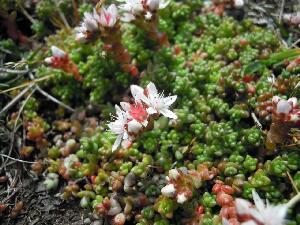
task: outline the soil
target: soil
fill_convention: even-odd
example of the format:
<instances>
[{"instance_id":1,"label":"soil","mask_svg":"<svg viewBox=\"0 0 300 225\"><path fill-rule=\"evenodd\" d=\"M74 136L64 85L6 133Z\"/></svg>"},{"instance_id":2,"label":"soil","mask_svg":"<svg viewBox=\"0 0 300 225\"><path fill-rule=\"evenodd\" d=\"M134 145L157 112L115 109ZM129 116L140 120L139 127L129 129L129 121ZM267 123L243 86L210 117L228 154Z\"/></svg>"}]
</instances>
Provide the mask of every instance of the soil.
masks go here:
<instances>
[{"instance_id":1,"label":"soil","mask_svg":"<svg viewBox=\"0 0 300 225\"><path fill-rule=\"evenodd\" d=\"M40 181L35 181L30 177L28 177L23 180L22 185L17 188L19 188L15 198L20 199L24 202L24 208L20 214L16 219L12 220L7 215L2 217L0 215L0 224L7 225L74 225L82 225L84 220L87 216L87 212L80 207L78 201L74 201L68 202L64 201L59 197L48 193Z\"/></svg>"}]
</instances>

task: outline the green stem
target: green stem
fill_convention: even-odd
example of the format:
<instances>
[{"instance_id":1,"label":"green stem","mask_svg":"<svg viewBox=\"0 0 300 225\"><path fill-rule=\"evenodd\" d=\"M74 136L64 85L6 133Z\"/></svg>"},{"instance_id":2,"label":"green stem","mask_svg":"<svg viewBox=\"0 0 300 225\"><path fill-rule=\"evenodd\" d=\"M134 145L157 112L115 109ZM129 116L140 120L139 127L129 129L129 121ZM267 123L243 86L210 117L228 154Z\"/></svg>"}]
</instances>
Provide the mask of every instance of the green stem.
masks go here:
<instances>
[{"instance_id":1,"label":"green stem","mask_svg":"<svg viewBox=\"0 0 300 225\"><path fill-rule=\"evenodd\" d=\"M299 193L295 196L286 204L288 208L293 207L300 199L300 193Z\"/></svg>"},{"instance_id":2,"label":"green stem","mask_svg":"<svg viewBox=\"0 0 300 225\"><path fill-rule=\"evenodd\" d=\"M24 7L20 5L21 6L19 6L21 11L28 20L33 24L37 22L34 18L30 15L29 14Z\"/></svg>"}]
</instances>

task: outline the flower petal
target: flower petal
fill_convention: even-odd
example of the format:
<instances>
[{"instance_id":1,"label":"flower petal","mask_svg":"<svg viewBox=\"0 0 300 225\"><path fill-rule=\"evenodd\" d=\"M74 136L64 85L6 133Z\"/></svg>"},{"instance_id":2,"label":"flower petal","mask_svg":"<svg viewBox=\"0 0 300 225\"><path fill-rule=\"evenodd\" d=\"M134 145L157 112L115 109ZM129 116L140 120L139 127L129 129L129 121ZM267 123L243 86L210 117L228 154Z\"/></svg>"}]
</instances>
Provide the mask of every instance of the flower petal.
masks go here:
<instances>
[{"instance_id":1,"label":"flower petal","mask_svg":"<svg viewBox=\"0 0 300 225\"><path fill-rule=\"evenodd\" d=\"M235 206L238 214L241 215L248 214L249 212L249 208L252 204L248 201L240 198L237 198L235 201Z\"/></svg>"},{"instance_id":2,"label":"flower petal","mask_svg":"<svg viewBox=\"0 0 300 225\"><path fill-rule=\"evenodd\" d=\"M117 149L121 143L123 135L122 137L122 135L118 135L113 145L112 149L113 153L116 149L117 151Z\"/></svg>"},{"instance_id":3,"label":"flower petal","mask_svg":"<svg viewBox=\"0 0 300 225\"><path fill-rule=\"evenodd\" d=\"M141 87L137 85L132 85L130 86L131 92L131 93L136 102L139 103L142 101L149 106L150 105L150 101L144 94L144 89Z\"/></svg>"},{"instance_id":4,"label":"flower petal","mask_svg":"<svg viewBox=\"0 0 300 225\"><path fill-rule=\"evenodd\" d=\"M131 93L133 97L136 101L140 101L142 96L143 94L144 96L144 89L141 87L137 85L131 85L130 87Z\"/></svg>"},{"instance_id":5,"label":"flower petal","mask_svg":"<svg viewBox=\"0 0 300 225\"><path fill-rule=\"evenodd\" d=\"M161 0L159 5L159 9L164 9L165 8L169 5L170 1L167 1Z\"/></svg>"},{"instance_id":6,"label":"flower petal","mask_svg":"<svg viewBox=\"0 0 300 225\"><path fill-rule=\"evenodd\" d=\"M160 4L160 0L148 0L147 3L147 5L151 11L157 10L159 8Z\"/></svg>"},{"instance_id":7,"label":"flower petal","mask_svg":"<svg viewBox=\"0 0 300 225\"><path fill-rule=\"evenodd\" d=\"M297 98L295 97L291 97L293 98L289 98L287 102L289 102L291 104L293 108L297 106Z\"/></svg>"},{"instance_id":8,"label":"flower petal","mask_svg":"<svg viewBox=\"0 0 300 225\"><path fill-rule=\"evenodd\" d=\"M115 105L116 114L117 114L119 118L121 116L123 111L122 110L118 105Z\"/></svg>"},{"instance_id":9,"label":"flower petal","mask_svg":"<svg viewBox=\"0 0 300 225\"><path fill-rule=\"evenodd\" d=\"M177 119L177 115L173 112L170 110L166 108L165 108L161 110L160 109L160 113L164 115L166 117L173 119Z\"/></svg>"},{"instance_id":10,"label":"flower petal","mask_svg":"<svg viewBox=\"0 0 300 225\"><path fill-rule=\"evenodd\" d=\"M131 120L128 124L128 132L137 133L139 132L142 127L142 125L138 122L135 120Z\"/></svg>"},{"instance_id":11,"label":"flower petal","mask_svg":"<svg viewBox=\"0 0 300 225\"><path fill-rule=\"evenodd\" d=\"M135 20L135 16L133 14L129 13L123 13L122 18L121 16L121 21L126 22L127 22L127 23L132 21Z\"/></svg>"},{"instance_id":12,"label":"flower petal","mask_svg":"<svg viewBox=\"0 0 300 225\"><path fill-rule=\"evenodd\" d=\"M66 54L64 51L57 47L53 45L51 47L52 55L56 57L60 57L61 58L65 56Z\"/></svg>"},{"instance_id":13,"label":"flower petal","mask_svg":"<svg viewBox=\"0 0 300 225\"><path fill-rule=\"evenodd\" d=\"M118 15L118 10L115 4L111 4L108 8L107 10L112 16L112 17L116 18Z\"/></svg>"},{"instance_id":14,"label":"flower petal","mask_svg":"<svg viewBox=\"0 0 300 225\"><path fill-rule=\"evenodd\" d=\"M272 101L272 102L276 104L277 103L282 99L278 96L273 96Z\"/></svg>"},{"instance_id":15,"label":"flower petal","mask_svg":"<svg viewBox=\"0 0 300 225\"><path fill-rule=\"evenodd\" d=\"M85 12L84 15L84 19L83 19L85 26L88 31L94 31L98 29L98 25L97 22L94 17L93 14Z\"/></svg>"},{"instance_id":16,"label":"flower petal","mask_svg":"<svg viewBox=\"0 0 300 225\"><path fill-rule=\"evenodd\" d=\"M177 95L173 95L175 96L169 96L165 98L164 99L164 103L168 106L172 105L176 100L177 99Z\"/></svg>"},{"instance_id":17,"label":"flower petal","mask_svg":"<svg viewBox=\"0 0 300 225\"><path fill-rule=\"evenodd\" d=\"M156 114L157 112L158 111L151 107L147 108L146 110L149 115Z\"/></svg>"},{"instance_id":18,"label":"flower petal","mask_svg":"<svg viewBox=\"0 0 300 225\"><path fill-rule=\"evenodd\" d=\"M259 210L257 211L263 211L265 209L265 205L263 201L259 196L255 190L252 190L252 194L253 200L257 209Z\"/></svg>"},{"instance_id":19,"label":"flower petal","mask_svg":"<svg viewBox=\"0 0 300 225\"><path fill-rule=\"evenodd\" d=\"M120 102L120 104L124 111L130 111L130 104L126 102Z\"/></svg>"},{"instance_id":20,"label":"flower petal","mask_svg":"<svg viewBox=\"0 0 300 225\"><path fill-rule=\"evenodd\" d=\"M241 223L241 225L257 225L257 223L252 220L249 221Z\"/></svg>"},{"instance_id":21,"label":"flower petal","mask_svg":"<svg viewBox=\"0 0 300 225\"><path fill-rule=\"evenodd\" d=\"M249 208L248 212L249 214L250 215L258 221L262 223L263 223L264 219L263 214L261 213L264 213L259 211L255 208Z\"/></svg>"},{"instance_id":22,"label":"flower petal","mask_svg":"<svg viewBox=\"0 0 300 225\"><path fill-rule=\"evenodd\" d=\"M158 92L156 87L154 83L153 82L149 82L149 84L147 86L147 90L149 95L154 96L158 95Z\"/></svg>"}]
</instances>

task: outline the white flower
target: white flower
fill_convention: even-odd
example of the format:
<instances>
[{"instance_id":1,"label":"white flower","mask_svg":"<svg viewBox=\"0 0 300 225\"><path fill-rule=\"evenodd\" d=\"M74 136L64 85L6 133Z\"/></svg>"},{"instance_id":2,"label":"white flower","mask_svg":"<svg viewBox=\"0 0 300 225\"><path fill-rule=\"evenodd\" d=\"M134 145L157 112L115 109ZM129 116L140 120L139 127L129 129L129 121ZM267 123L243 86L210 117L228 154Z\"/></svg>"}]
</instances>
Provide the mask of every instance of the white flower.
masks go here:
<instances>
[{"instance_id":1,"label":"white flower","mask_svg":"<svg viewBox=\"0 0 300 225\"><path fill-rule=\"evenodd\" d=\"M128 140L129 138L126 128L127 120L127 113L120 109L120 107L116 105L115 107L117 116L115 121L109 123L108 126L112 133L116 134L117 136L117 137L114 144L112 148L112 151L115 151L121 143L122 140Z\"/></svg>"},{"instance_id":2,"label":"white flower","mask_svg":"<svg viewBox=\"0 0 300 225\"><path fill-rule=\"evenodd\" d=\"M65 52L59 48L53 45L52 47L51 45L51 50L52 54L54 57L63 58L66 54L66 52Z\"/></svg>"},{"instance_id":3,"label":"white flower","mask_svg":"<svg viewBox=\"0 0 300 225\"><path fill-rule=\"evenodd\" d=\"M95 14L97 17L97 14L95 10L94 10L93 14L91 13L89 13L85 12L84 14L84 18L83 20L84 26L88 32L89 31L92 32L98 30L98 25L96 20L94 16Z\"/></svg>"},{"instance_id":4,"label":"white flower","mask_svg":"<svg viewBox=\"0 0 300 225\"><path fill-rule=\"evenodd\" d=\"M156 10L165 8L170 2L171 1L157 0L147 0L147 3L146 3L149 8L150 11L154 11Z\"/></svg>"},{"instance_id":5,"label":"white flower","mask_svg":"<svg viewBox=\"0 0 300 225\"><path fill-rule=\"evenodd\" d=\"M182 194L178 194L177 197L177 202L180 204L182 204L187 201L187 198L184 193L180 193Z\"/></svg>"},{"instance_id":6,"label":"white flower","mask_svg":"<svg viewBox=\"0 0 300 225\"><path fill-rule=\"evenodd\" d=\"M174 184L169 184L167 185L161 189L162 196L163 195L167 197L174 197L176 190L174 186Z\"/></svg>"},{"instance_id":7,"label":"white flower","mask_svg":"<svg viewBox=\"0 0 300 225\"><path fill-rule=\"evenodd\" d=\"M104 7L101 8L100 13L100 18L99 23L103 26L108 27L112 27L116 24L118 15L118 11L116 6L115 4L111 4L107 9Z\"/></svg>"},{"instance_id":8,"label":"white flower","mask_svg":"<svg viewBox=\"0 0 300 225\"><path fill-rule=\"evenodd\" d=\"M266 205L263 201L255 191L252 191L253 199L255 204L255 208L248 207L252 204L251 203L245 200L241 199L236 199L236 207L238 214L243 215L247 214L251 215L254 219L261 223L265 225L281 225L285 224L285 217L287 212L288 206L287 204L283 204L274 206L269 204L267 201ZM242 223L242 225L248 225L257 224L250 220L246 223Z\"/></svg>"},{"instance_id":9,"label":"white flower","mask_svg":"<svg viewBox=\"0 0 300 225\"><path fill-rule=\"evenodd\" d=\"M169 110L169 108L175 101L177 97L176 95L172 96L165 97L161 94L159 94L154 83L151 82L147 85L146 90L146 95L144 94L144 90L136 85L132 85L131 88L132 94L136 101L142 101L148 106L147 111L149 115L153 114L160 113L169 118L173 119L177 119L177 118L176 114Z\"/></svg>"},{"instance_id":10,"label":"white flower","mask_svg":"<svg viewBox=\"0 0 300 225\"><path fill-rule=\"evenodd\" d=\"M64 163L63 164L66 169L66 174L69 174L70 168L71 170L74 163L79 161L78 157L74 154L70 154L69 156L64 159Z\"/></svg>"},{"instance_id":11,"label":"white flower","mask_svg":"<svg viewBox=\"0 0 300 225\"><path fill-rule=\"evenodd\" d=\"M281 113L286 114L290 113L297 105L297 98L295 97L290 98L287 100L282 99L278 96L273 96L272 101L275 105L276 103L276 111L279 115Z\"/></svg>"}]
</instances>

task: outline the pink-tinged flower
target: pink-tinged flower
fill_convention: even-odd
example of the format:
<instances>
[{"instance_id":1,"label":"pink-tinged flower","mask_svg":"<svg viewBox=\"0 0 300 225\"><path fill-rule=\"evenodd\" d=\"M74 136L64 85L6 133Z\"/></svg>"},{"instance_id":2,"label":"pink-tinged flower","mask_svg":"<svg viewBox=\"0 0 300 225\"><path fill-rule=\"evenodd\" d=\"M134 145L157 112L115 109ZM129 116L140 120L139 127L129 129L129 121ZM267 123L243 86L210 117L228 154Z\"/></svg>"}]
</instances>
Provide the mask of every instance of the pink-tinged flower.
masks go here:
<instances>
[{"instance_id":1,"label":"pink-tinged flower","mask_svg":"<svg viewBox=\"0 0 300 225\"><path fill-rule=\"evenodd\" d=\"M57 69L61 69L67 73L73 74L75 79L78 80L82 80L82 78L79 73L77 65L70 59L67 53L55 46L51 46L51 48L52 56L50 57L45 58L45 62L52 67Z\"/></svg>"},{"instance_id":2,"label":"pink-tinged flower","mask_svg":"<svg viewBox=\"0 0 300 225\"><path fill-rule=\"evenodd\" d=\"M55 68L60 68L64 66L64 64L67 64L69 60L68 58L68 54L59 48L55 46L51 46L51 48L52 56L50 57L45 58L45 62Z\"/></svg>"},{"instance_id":3,"label":"pink-tinged flower","mask_svg":"<svg viewBox=\"0 0 300 225\"><path fill-rule=\"evenodd\" d=\"M145 107L144 106L141 102L137 102L133 104L130 104L126 102L122 102L120 103L122 107L129 115L129 119L132 119L143 125L145 127L147 126L148 122L148 114Z\"/></svg>"},{"instance_id":4,"label":"pink-tinged flower","mask_svg":"<svg viewBox=\"0 0 300 225\"><path fill-rule=\"evenodd\" d=\"M93 13L89 13L85 12L84 15L83 23L84 23L86 29L91 32L99 30L98 29L98 24L96 19L95 16L98 17L97 12L96 13L95 9Z\"/></svg>"},{"instance_id":5,"label":"pink-tinged flower","mask_svg":"<svg viewBox=\"0 0 300 225\"><path fill-rule=\"evenodd\" d=\"M119 106L116 105L115 107L117 116L115 121L109 123L108 126L112 133L116 134L117 136L117 137L114 144L112 148L112 151L114 151L118 148L122 141L123 140L129 140L130 138L128 134L126 129L128 116L127 116L126 112L122 110Z\"/></svg>"},{"instance_id":6,"label":"pink-tinged flower","mask_svg":"<svg viewBox=\"0 0 300 225\"><path fill-rule=\"evenodd\" d=\"M118 15L118 11L116 6L115 4L111 4L108 8L102 7L100 11L100 15L99 22L102 26L107 27L112 27L116 24Z\"/></svg>"},{"instance_id":7,"label":"pink-tinged flower","mask_svg":"<svg viewBox=\"0 0 300 225\"><path fill-rule=\"evenodd\" d=\"M171 1L159 0L147 0L146 3L146 4L148 7L150 11L155 11L159 9L163 9L163 8L167 7L170 2Z\"/></svg>"},{"instance_id":8,"label":"pink-tinged flower","mask_svg":"<svg viewBox=\"0 0 300 225\"><path fill-rule=\"evenodd\" d=\"M80 42L84 42L97 31L98 31L98 26L99 16L95 9L94 9L93 13L84 13L84 17L82 22L79 27L76 27L75 30L76 40Z\"/></svg>"},{"instance_id":9,"label":"pink-tinged flower","mask_svg":"<svg viewBox=\"0 0 300 225\"><path fill-rule=\"evenodd\" d=\"M169 107L176 101L177 97L176 95L172 96L164 97L163 94L159 94L154 83L150 82L147 86L145 90L145 91L141 88L139 86L133 85L131 87L131 91L133 96L136 100L137 101L143 101L147 106L148 107L146 111L149 115L156 114L161 114L169 118L173 119L177 119L177 115L170 110L169 111Z\"/></svg>"},{"instance_id":10,"label":"pink-tinged flower","mask_svg":"<svg viewBox=\"0 0 300 225\"><path fill-rule=\"evenodd\" d=\"M272 99L273 107L273 117L274 122L277 118L280 121L289 123L294 124L299 124L300 120L300 110L297 106L297 98L295 97L290 98L287 100L281 99L280 97L276 96L275 95Z\"/></svg>"},{"instance_id":11,"label":"pink-tinged flower","mask_svg":"<svg viewBox=\"0 0 300 225\"><path fill-rule=\"evenodd\" d=\"M51 64L55 63L55 61L65 58L67 55L68 54L59 48L55 46L51 46L51 48L52 56L50 57L45 58L45 60L44 60L47 64Z\"/></svg>"}]
</instances>

